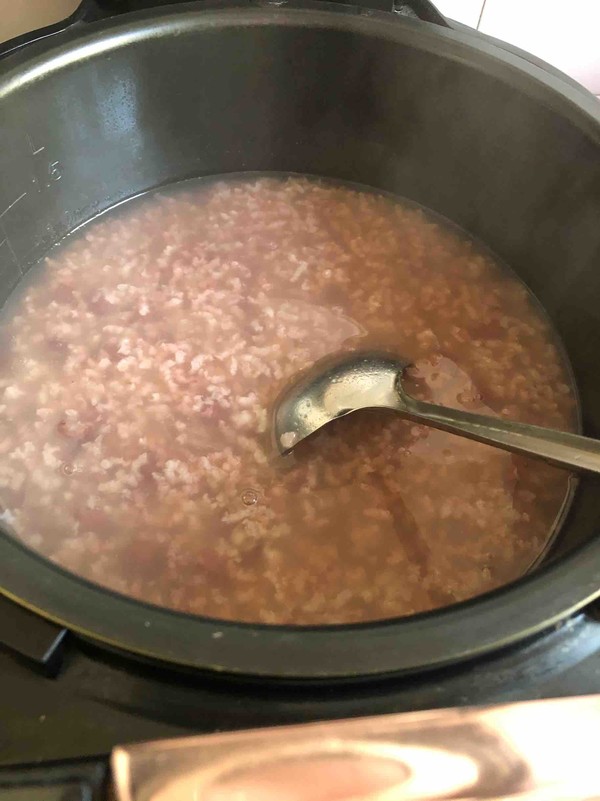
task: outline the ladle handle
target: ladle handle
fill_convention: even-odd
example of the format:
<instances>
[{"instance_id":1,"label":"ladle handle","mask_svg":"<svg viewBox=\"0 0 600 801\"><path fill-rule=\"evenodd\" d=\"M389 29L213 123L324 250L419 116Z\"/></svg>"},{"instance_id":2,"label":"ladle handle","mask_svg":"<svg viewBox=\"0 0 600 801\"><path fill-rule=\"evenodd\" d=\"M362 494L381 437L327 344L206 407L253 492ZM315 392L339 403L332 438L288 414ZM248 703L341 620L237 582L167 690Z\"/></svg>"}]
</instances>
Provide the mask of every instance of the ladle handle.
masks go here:
<instances>
[{"instance_id":1,"label":"ladle handle","mask_svg":"<svg viewBox=\"0 0 600 801\"><path fill-rule=\"evenodd\" d=\"M506 450L531 456L555 465L593 473L600 474L600 441L579 435L508 420L448 408L404 396L401 411L416 422L424 422L433 427Z\"/></svg>"}]
</instances>

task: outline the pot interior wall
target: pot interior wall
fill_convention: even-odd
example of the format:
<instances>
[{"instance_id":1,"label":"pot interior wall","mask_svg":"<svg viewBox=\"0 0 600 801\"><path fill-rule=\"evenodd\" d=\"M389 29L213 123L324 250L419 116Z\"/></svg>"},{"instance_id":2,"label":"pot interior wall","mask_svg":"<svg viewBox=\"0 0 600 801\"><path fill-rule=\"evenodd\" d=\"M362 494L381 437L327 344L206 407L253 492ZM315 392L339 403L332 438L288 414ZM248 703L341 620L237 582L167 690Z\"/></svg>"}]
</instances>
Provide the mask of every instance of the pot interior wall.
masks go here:
<instances>
[{"instance_id":1,"label":"pot interior wall","mask_svg":"<svg viewBox=\"0 0 600 801\"><path fill-rule=\"evenodd\" d=\"M7 81L0 88L0 297L6 298L23 273L54 243L78 225L117 202L155 186L194 176L251 170L295 171L361 182L409 197L455 221L502 256L536 293L552 317L571 357L581 394L585 431L600 436L600 375L594 364L600 345L600 149L591 124L586 134L566 100L514 69L476 55L424 25L389 21L393 36L381 35L380 22L338 14L318 14L320 25L309 25L310 11L259 10L174 14L160 25L136 22L127 42L114 31L102 47L97 32L75 54L25 80L13 79L28 53L6 63ZM594 524L600 512L600 495L588 479L582 485L555 554L594 536Z\"/></svg>"}]
</instances>

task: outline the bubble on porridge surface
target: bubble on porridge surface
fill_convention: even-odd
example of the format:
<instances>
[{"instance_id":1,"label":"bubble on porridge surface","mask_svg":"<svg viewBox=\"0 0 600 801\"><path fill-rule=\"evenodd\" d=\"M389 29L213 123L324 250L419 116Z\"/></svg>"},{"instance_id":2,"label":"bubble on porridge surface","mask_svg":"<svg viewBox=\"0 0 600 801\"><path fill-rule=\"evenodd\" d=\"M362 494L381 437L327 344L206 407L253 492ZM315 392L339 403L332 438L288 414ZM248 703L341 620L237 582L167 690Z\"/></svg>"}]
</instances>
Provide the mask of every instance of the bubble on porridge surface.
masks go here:
<instances>
[{"instance_id":1,"label":"bubble on porridge surface","mask_svg":"<svg viewBox=\"0 0 600 801\"><path fill-rule=\"evenodd\" d=\"M408 393L431 401L558 428L574 429L575 405L569 370L548 321L523 286L485 250L447 223L406 202L354 187L294 176L283 178L251 176L181 185L122 206L73 235L29 276L0 319L7 348L0 370L0 506L10 511L10 529L38 553L98 584L157 605L222 619L306 625L355 622L410 614L464 600L519 577L544 549L566 497L568 475L555 468L420 426L386 412L361 412L335 422L275 462L268 415L288 380L333 352L363 347L396 352L413 363L404 380Z\"/></svg>"},{"instance_id":2,"label":"bubble on porridge surface","mask_svg":"<svg viewBox=\"0 0 600 801\"><path fill-rule=\"evenodd\" d=\"M259 493L255 490L250 488L243 491L241 497L243 504L247 506L253 506L258 502L259 498Z\"/></svg>"}]
</instances>

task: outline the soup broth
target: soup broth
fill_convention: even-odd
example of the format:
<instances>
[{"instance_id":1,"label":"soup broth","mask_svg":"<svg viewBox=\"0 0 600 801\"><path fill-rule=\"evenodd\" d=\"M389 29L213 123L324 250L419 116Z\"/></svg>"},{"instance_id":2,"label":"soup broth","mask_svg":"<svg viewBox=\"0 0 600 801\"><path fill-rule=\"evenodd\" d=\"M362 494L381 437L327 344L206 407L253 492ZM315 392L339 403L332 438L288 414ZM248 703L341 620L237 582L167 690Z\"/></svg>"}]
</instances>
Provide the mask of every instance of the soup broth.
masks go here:
<instances>
[{"instance_id":1,"label":"soup broth","mask_svg":"<svg viewBox=\"0 0 600 801\"><path fill-rule=\"evenodd\" d=\"M445 221L405 201L365 189L297 176L239 176L225 180L191 182L127 203L85 227L53 251L3 313L0 379L0 500L4 525L32 549L90 581L153 604L216 618L275 624L337 624L409 615L476 596L520 577L545 549L568 495L569 474L545 464L405 421L391 412L364 412L339 420L284 459L273 452L269 428L274 399L298 372L328 354L358 348L384 349L410 360L405 386L412 395L449 406L574 431L577 405L568 367L549 321L523 284L483 247Z\"/></svg>"}]
</instances>

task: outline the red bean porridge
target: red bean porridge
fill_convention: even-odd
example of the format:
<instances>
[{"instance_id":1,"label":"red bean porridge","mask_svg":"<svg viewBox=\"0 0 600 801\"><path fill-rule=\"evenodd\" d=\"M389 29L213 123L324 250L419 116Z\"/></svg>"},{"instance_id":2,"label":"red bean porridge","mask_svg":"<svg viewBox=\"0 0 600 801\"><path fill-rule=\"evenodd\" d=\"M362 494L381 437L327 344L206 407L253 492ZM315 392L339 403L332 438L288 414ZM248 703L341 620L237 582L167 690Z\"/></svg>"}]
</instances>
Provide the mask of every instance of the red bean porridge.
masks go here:
<instances>
[{"instance_id":1,"label":"red bean porridge","mask_svg":"<svg viewBox=\"0 0 600 801\"><path fill-rule=\"evenodd\" d=\"M5 357L0 374L0 499L4 524L30 547L69 570L119 592L174 609L226 619L295 624L343 623L411 614L473 597L521 576L544 549L567 497L568 474L550 466L410 423L388 413L361 413L341 420L304 445L287 461L273 455L268 428L273 401L289 379L319 358L340 350L369 347L395 351L411 360L408 391L440 403L564 429L574 429L575 399L567 367L547 320L524 286L467 236L413 205L376 193L314 179L249 176L225 181L192 183L130 203L89 225L53 252L4 316Z\"/></svg>"}]
</instances>

